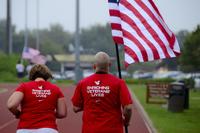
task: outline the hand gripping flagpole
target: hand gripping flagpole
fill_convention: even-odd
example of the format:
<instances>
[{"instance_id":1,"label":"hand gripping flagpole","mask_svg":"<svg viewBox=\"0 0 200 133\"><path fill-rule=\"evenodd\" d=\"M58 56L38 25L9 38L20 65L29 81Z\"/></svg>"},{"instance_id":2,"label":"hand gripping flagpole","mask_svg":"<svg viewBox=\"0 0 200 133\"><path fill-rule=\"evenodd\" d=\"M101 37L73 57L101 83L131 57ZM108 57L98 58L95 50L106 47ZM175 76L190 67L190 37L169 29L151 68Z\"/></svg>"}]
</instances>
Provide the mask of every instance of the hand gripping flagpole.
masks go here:
<instances>
[{"instance_id":1,"label":"hand gripping flagpole","mask_svg":"<svg viewBox=\"0 0 200 133\"><path fill-rule=\"evenodd\" d=\"M122 79L121 72L120 59L119 54L119 50L118 45L119 44L115 43L116 51L117 59L118 73L119 78ZM129 127L125 126L125 133L128 133L128 128Z\"/></svg>"}]
</instances>

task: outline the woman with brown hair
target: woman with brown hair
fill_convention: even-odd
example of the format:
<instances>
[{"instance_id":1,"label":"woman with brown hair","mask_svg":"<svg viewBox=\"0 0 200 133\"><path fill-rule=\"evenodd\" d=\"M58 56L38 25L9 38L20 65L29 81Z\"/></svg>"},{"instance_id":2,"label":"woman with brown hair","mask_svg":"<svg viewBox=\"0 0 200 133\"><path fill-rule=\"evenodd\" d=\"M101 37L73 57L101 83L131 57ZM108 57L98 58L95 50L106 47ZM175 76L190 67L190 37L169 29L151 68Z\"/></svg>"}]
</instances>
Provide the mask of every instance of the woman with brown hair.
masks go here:
<instances>
[{"instance_id":1,"label":"woman with brown hair","mask_svg":"<svg viewBox=\"0 0 200 133\"><path fill-rule=\"evenodd\" d=\"M17 129L17 133L58 133L58 131L56 123L56 118L65 118L67 114L66 104L65 101L64 96L59 87L49 82L48 83L48 79L52 78L52 75L49 69L44 65L38 65L40 64L33 66L29 74L29 79L31 80L30 82L22 83L20 85L10 97L7 102L7 106L11 113L17 118L19 118L19 123Z\"/></svg>"}]
</instances>

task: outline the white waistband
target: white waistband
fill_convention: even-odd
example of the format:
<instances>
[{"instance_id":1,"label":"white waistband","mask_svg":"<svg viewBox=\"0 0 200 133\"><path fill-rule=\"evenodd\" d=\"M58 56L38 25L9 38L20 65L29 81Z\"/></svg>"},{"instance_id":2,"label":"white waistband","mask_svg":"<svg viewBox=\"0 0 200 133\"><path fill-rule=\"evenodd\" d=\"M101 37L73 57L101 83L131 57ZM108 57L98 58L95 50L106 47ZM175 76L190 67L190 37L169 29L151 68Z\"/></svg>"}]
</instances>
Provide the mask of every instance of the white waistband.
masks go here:
<instances>
[{"instance_id":1,"label":"white waistband","mask_svg":"<svg viewBox=\"0 0 200 133\"><path fill-rule=\"evenodd\" d=\"M54 129L50 128L40 128L38 129L18 129L16 133L58 133L58 131Z\"/></svg>"}]
</instances>

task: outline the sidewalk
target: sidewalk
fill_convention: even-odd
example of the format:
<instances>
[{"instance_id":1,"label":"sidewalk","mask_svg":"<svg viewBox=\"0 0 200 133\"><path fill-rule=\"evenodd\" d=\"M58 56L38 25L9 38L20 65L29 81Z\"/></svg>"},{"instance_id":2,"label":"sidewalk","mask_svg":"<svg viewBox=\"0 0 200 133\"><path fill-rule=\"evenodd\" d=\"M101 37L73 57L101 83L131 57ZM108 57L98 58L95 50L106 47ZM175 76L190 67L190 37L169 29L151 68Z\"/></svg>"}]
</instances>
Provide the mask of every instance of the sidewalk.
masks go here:
<instances>
[{"instance_id":1,"label":"sidewalk","mask_svg":"<svg viewBox=\"0 0 200 133\"><path fill-rule=\"evenodd\" d=\"M134 94L133 92L132 94L134 102L134 107L132 120L133 122L134 123L130 125L133 125L129 127L131 132L130 133L132 133L134 130L135 132L136 133L157 133L157 131L154 127L152 123L147 114L141 105L137 98Z\"/></svg>"}]
</instances>

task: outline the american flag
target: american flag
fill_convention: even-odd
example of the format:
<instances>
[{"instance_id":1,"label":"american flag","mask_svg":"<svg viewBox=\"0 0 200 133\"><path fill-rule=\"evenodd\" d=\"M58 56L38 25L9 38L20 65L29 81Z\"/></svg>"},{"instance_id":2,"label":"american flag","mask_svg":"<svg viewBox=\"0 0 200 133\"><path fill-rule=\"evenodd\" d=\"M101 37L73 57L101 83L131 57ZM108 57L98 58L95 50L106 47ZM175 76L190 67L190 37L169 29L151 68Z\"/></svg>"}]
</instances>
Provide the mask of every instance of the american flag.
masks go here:
<instances>
[{"instance_id":1,"label":"american flag","mask_svg":"<svg viewBox=\"0 0 200 133\"><path fill-rule=\"evenodd\" d=\"M41 52L37 50L32 48L26 47L24 47L22 54L22 58L25 59L33 59L33 57L39 55L40 53Z\"/></svg>"},{"instance_id":2,"label":"american flag","mask_svg":"<svg viewBox=\"0 0 200 133\"><path fill-rule=\"evenodd\" d=\"M124 43L123 40L122 30L121 23L120 12L119 7L118 3L119 4L118 0L108 0L109 4L109 10L110 18L110 22L112 30L112 34L114 42L118 44L122 44Z\"/></svg>"},{"instance_id":3,"label":"american flag","mask_svg":"<svg viewBox=\"0 0 200 133\"><path fill-rule=\"evenodd\" d=\"M35 56L31 59L32 64L33 63L38 64L46 64L47 60L45 56L41 55L37 55Z\"/></svg>"},{"instance_id":4,"label":"american flag","mask_svg":"<svg viewBox=\"0 0 200 133\"><path fill-rule=\"evenodd\" d=\"M120 0L120 4L115 0L109 0L109 5L113 3L119 6L115 10L119 11L118 17L120 21L117 23L121 24L121 29L124 47L125 53L125 60L126 66L132 63L139 62L143 62L155 60L160 59L176 57L180 54L180 50L179 45L175 36L172 32L167 26L153 1L151 0ZM112 19L113 15L114 14L110 13L111 19L111 23L112 31L113 38L115 37L113 33L116 29L112 25L114 23L114 19ZM114 39L115 43L119 43L119 42ZM111 7L110 12L113 10Z\"/></svg>"}]
</instances>

